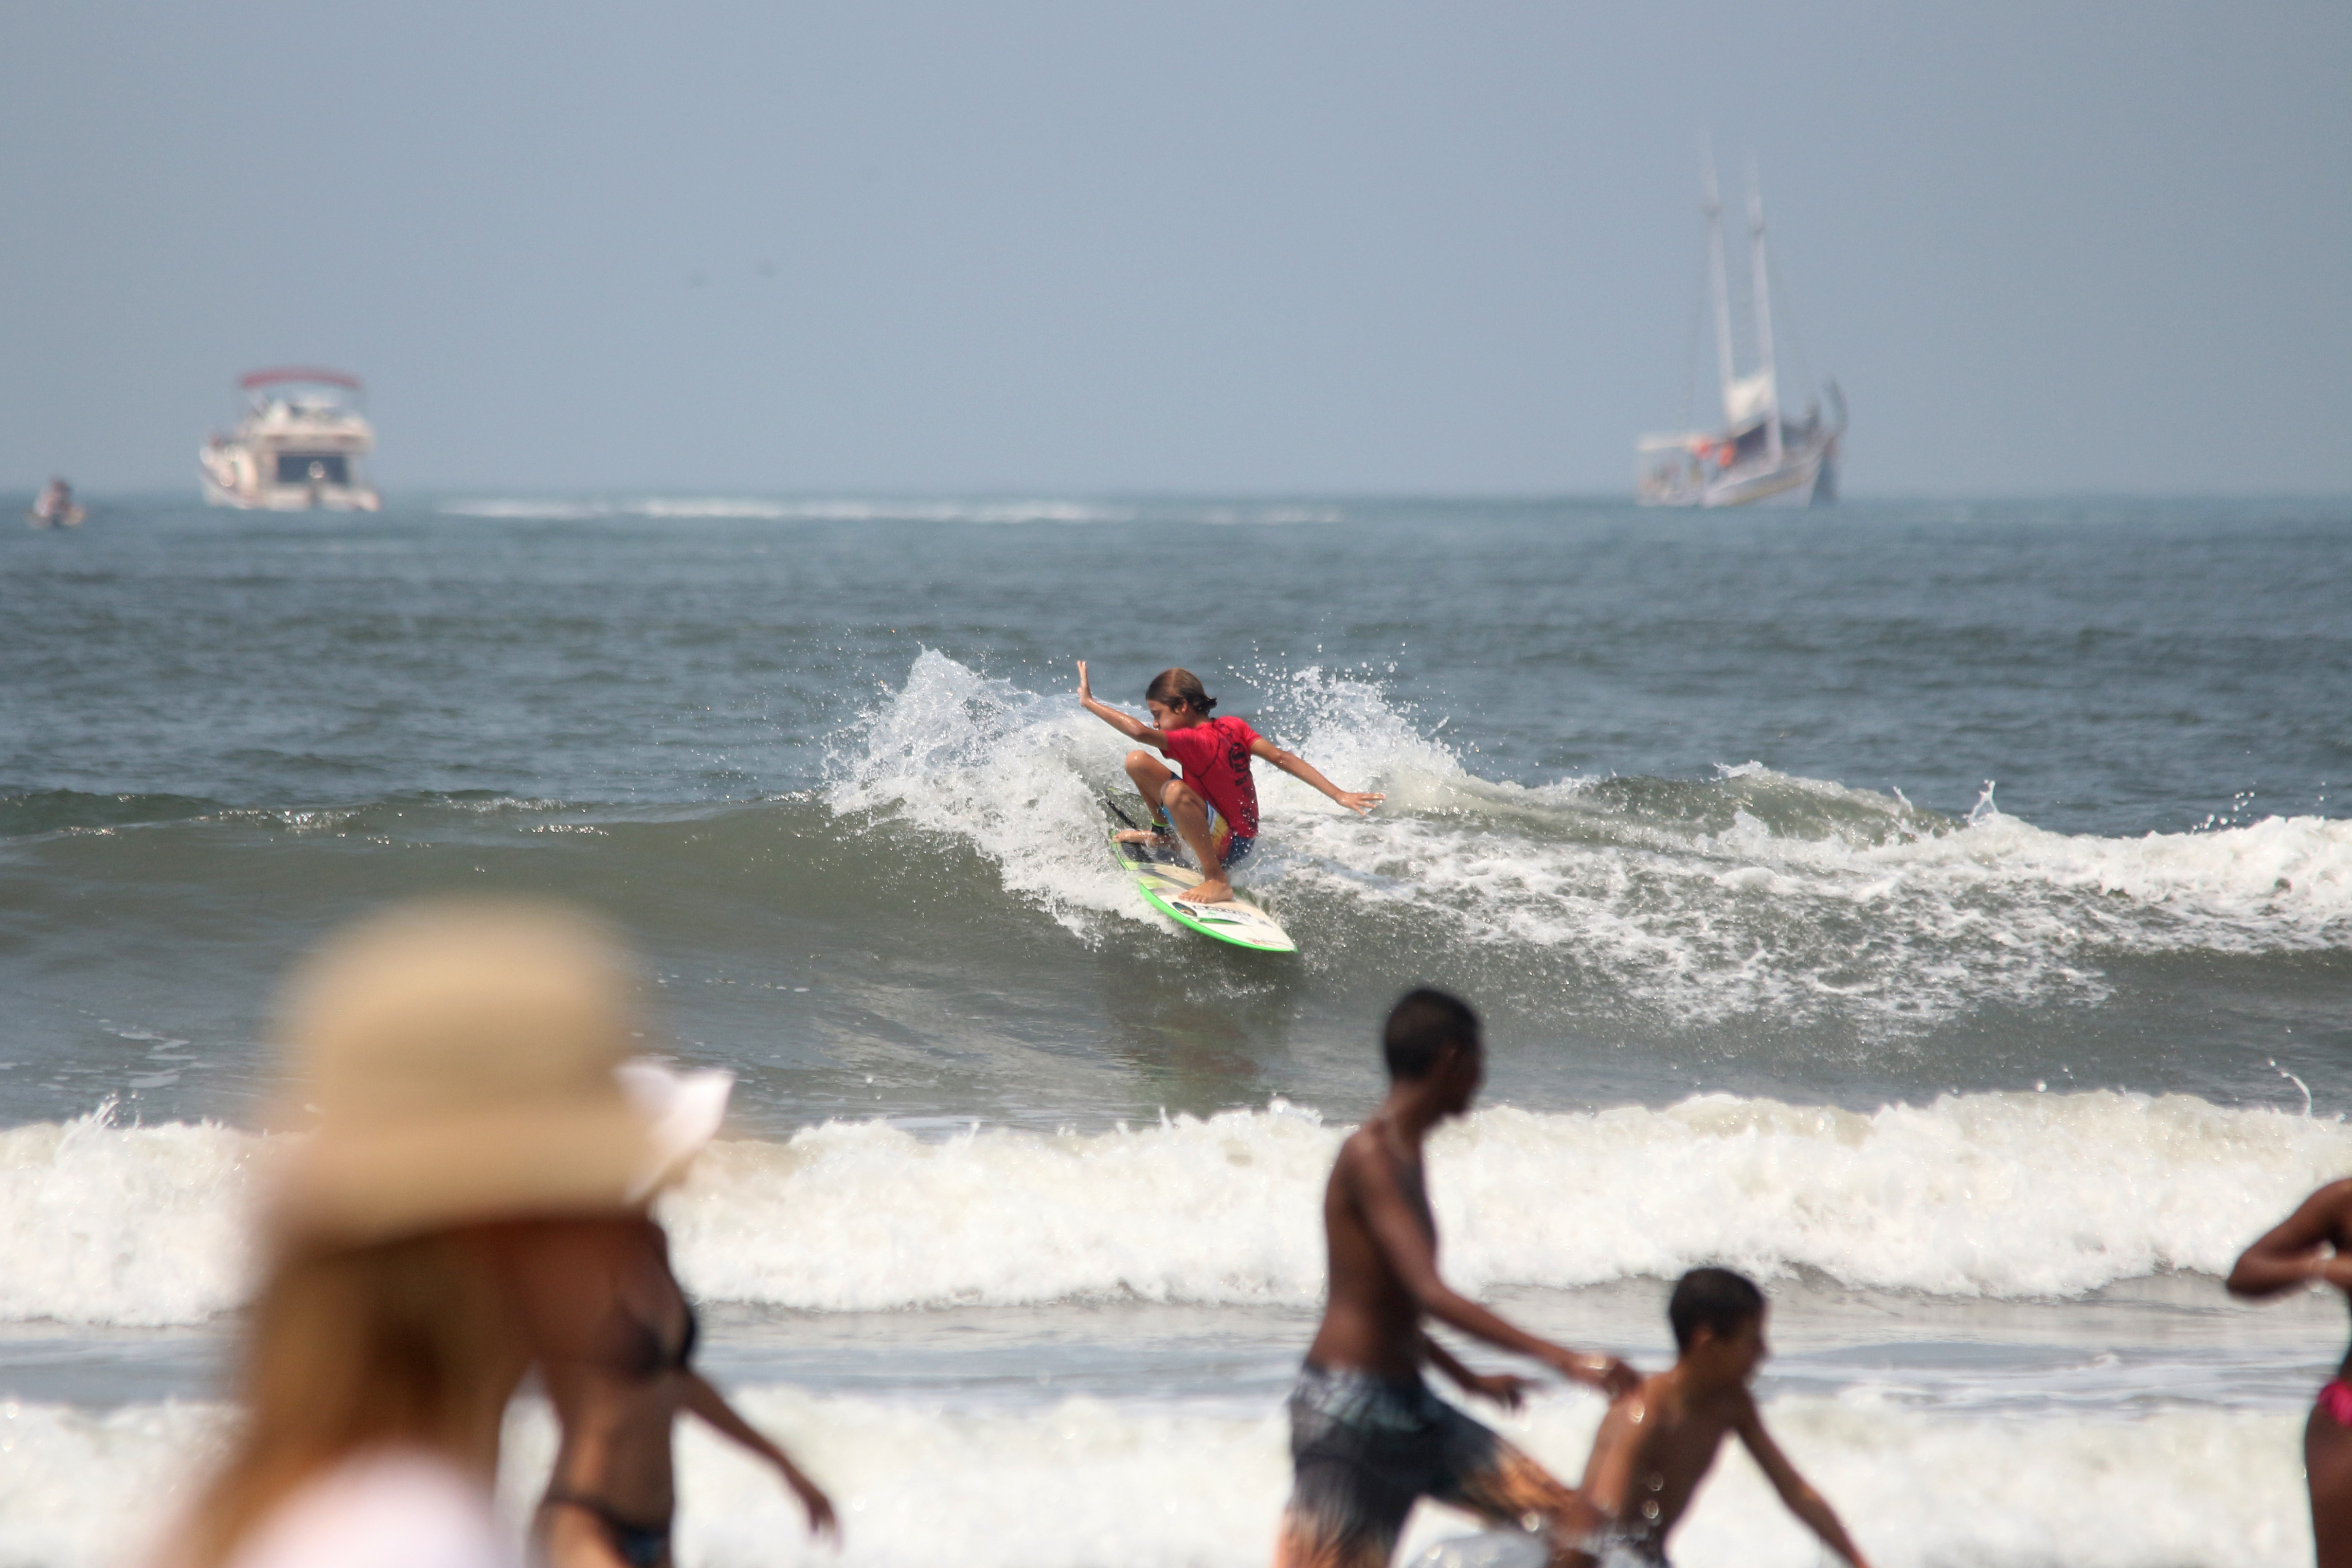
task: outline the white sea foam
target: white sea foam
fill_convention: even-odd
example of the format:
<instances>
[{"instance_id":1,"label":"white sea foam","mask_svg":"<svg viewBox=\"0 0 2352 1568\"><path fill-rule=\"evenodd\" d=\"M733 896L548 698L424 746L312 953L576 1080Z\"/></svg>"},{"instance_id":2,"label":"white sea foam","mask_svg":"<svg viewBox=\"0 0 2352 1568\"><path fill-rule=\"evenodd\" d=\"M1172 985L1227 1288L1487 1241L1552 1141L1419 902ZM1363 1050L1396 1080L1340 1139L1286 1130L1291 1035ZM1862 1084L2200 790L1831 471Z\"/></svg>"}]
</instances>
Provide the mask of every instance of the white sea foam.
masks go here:
<instances>
[{"instance_id":1,"label":"white sea foam","mask_svg":"<svg viewBox=\"0 0 2352 1568\"><path fill-rule=\"evenodd\" d=\"M1581 1114L1489 1109L1438 1136L1431 1160L1450 1274L1465 1287L1574 1287L1722 1261L1769 1275L1810 1268L1853 1285L1961 1296L2064 1296L2168 1269L2221 1273L2243 1244L2314 1186L2352 1170L2352 1127L2278 1110L2221 1109L2190 1097L2095 1093L1958 1096L1864 1114L1722 1096ZM1320 1188L1342 1129L1280 1105L1084 1136L993 1128L928 1140L882 1121L826 1123L779 1142L720 1141L663 1206L686 1279L701 1297L823 1311L1096 1299L1309 1305L1321 1291ZM124 1324L195 1322L236 1302L249 1265L240 1229L258 1139L216 1127L117 1128L91 1119L0 1134L6 1228L0 1232L0 1317Z\"/></svg>"},{"instance_id":2,"label":"white sea foam","mask_svg":"<svg viewBox=\"0 0 2352 1568\"><path fill-rule=\"evenodd\" d=\"M753 497L682 496L620 498L482 498L447 500L436 508L441 514L493 520L582 521L615 517L662 519L741 519L843 522L893 521L991 524L1050 522L1076 524L1135 522L1145 519L1222 525L1277 525L1343 521L1344 510L1328 505L1278 502L1248 504L1160 501L1146 504L1054 498L1002 498L991 499L847 497L783 499Z\"/></svg>"},{"instance_id":3,"label":"white sea foam","mask_svg":"<svg viewBox=\"0 0 2352 1568\"><path fill-rule=\"evenodd\" d=\"M599 501L521 498L490 498L446 501L435 508L440 514L493 520L538 521L582 521L612 515L611 505Z\"/></svg>"},{"instance_id":4,"label":"white sea foam","mask_svg":"<svg viewBox=\"0 0 2352 1568\"><path fill-rule=\"evenodd\" d=\"M1199 523L1273 525L1339 521L1344 513L1329 506L1276 503L1249 505L1155 502L1149 506L1055 498L952 499L890 498L772 498L709 496L617 498L490 498L450 500L436 508L441 514L494 520L568 521L618 517L685 520L724 519L850 522L884 521L992 524L1049 522L1076 524L1134 522L1149 517Z\"/></svg>"},{"instance_id":5,"label":"white sea foam","mask_svg":"<svg viewBox=\"0 0 2352 1568\"><path fill-rule=\"evenodd\" d=\"M25 1125L0 1132L0 1321L51 1318L78 1322L154 1325L197 1321L236 1304L245 1288L248 1260L244 1234L251 1167L263 1140L214 1124L116 1127L107 1108L68 1123Z\"/></svg>"},{"instance_id":6,"label":"white sea foam","mask_svg":"<svg viewBox=\"0 0 2352 1568\"><path fill-rule=\"evenodd\" d=\"M1182 1406L1073 1399L1044 1410L971 1409L762 1387L740 1395L748 1415L782 1439L832 1493L845 1529L840 1555L809 1542L796 1507L769 1472L692 1426L683 1440L678 1555L688 1568L837 1561L846 1568L955 1563L1017 1568L1253 1568L1267 1560L1289 1475L1279 1415L1241 1418ZM1768 1405L1767 1419L1793 1460L1836 1506L1869 1556L1883 1565L2072 1563L2096 1568L2164 1568L2183 1563L2282 1565L2309 1560L2295 1416L2178 1409L2129 1421L1964 1419L1885 1407L1863 1395L1841 1401L1784 1399ZM184 1405L134 1405L100 1416L51 1405L0 1405L0 1560L50 1568L88 1568L120 1560L163 1529L223 1431L218 1409ZM1781 1509L1750 1462L1733 1451L1698 1498L1675 1543L1679 1562L1812 1568L1821 1549ZM1558 1472L1579 1474L1599 1405L1587 1396L1540 1399L1527 1415L1499 1422L1508 1436ZM552 1450L545 1411L526 1405L509 1422L502 1496L509 1520L520 1520ZM1407 1531L1407 1552L1468 1527L1464 1517L1424 1506Z\"/></svg>"},{"instance_id":7,"label":"white sea foam","mask_svg":"<svg viewBox=\"0 0 2352 1568\"><path fill-rule=\"evenodd\" d=\"M1723 1261L1769 1275L1810 1268L1852 1284L1967 1296L2067 1295L2169 1268L2220 1274L2248 1239L2314 1186L2352 1169L2352 1128L2275 1110L2223 1110L2190 1097L2097 1093L1958 1096L1867 1115L1724 1096L1577 1115L1484 1110L1433 1145L1433 1176L1452 1276L1467 1287L1584 1285ZM1124 1295L1157 1300L1311 1302L1322 1288L1318 1195L1340 1130L1281 1106L1088 1137L994 1130L929 1143L882 1123L832 1124L777 1144L721 1143L666 1211L692 1283L715 1297L822 1310Z\"/></svg>"},{"instance_id":8,"label":"white sea foam","mask_svg":"<svg viewBox=\"0 0 2352 1568\"><path fill-rule=\"evenodd\" d=\"M1130 888L1116 874L1103 847L1104 817L1097 803L1120 754L1102 742L1119 738L1066 698L1041 697L982 675L928 649L916 659L904 686L870 717L856 737L860 754L845 760L828 798L837 812L887 814L929 831L961 835L998 865L1007 889L1034 899L1073 931L1085 934L1106 913L1150 921Z\"/></svg>"},{"instance_id":9,"label":"white sea foam","mask_svg":"<svg viewBox=\"0 0 2352 1568\"><path fill-rule=\"evenodd\" d=\"M181 1401L131 1405L103 1412L11 1398L0 1401L0 1562L26 1568L114 1568L148 1550L188 1503L195 1476L224 1438L228 1412L218 1405Z\"/></svg>"},{"instance_id":10,"label":"white sea foam","mask_svg":"<svg viewBox=\"0 0 2352 1568\"><path fill-rule=\"evenodd\" d=\"M2306 952L2352 945L2352 820L2281 817L2215 831L2109 837L2047 832L1983 805L1964 823L1916 813L1903 799L1742 764L1710 781L1583 779L1535 788L1479 778L1421 717L1391 702L1372 682L1309 669L1264 681L1274 692L1259 725L1345 784L1387 791L1390 804L1368 822L1354 819L1286 775L1259 770L1267 836L1249 884L1280 913L1306 910L1339 939L1360 926L1399 922L1414 945L1508 950L1532 973L1562 971L1695 1024L1769 1011L1786 1023L1830 1014L1898 1031L1987 1002L2098 1001L2108 990L2100 964L2111 953ZM831 795L837 811L889 813L966 839L998 866L1007 889L1034 900L1082 937L1101 934L1103 915L1150 920L1100 851L1098 795L1118 784L1124 742L1061 693L1032 694L927 651L858 734Z\"/></svg>"},{"instance_id":11,"label":"white sea foam","mask_svg":"<svg viewBox=\"0 0 2352 1568\"><path fill-rule=\"evenodd\" d=\"M1252 1421L1076 1399L1032 1417L962 1415L772 1392L747 1402L834 1486L848 1531L844 1563L1024 1564L1034 1568L1108 1564L1259 1564L1267 1560L1289 1476L1283 1426L1276 1415ZM1767 1415L1790 1456L1834 1502L1871 1558L1881 1564L2086 1563L2106 1568L2190 1563L2290 1563L2308 1557L2295 1417L2179 1411L2136 1421L2011 1423L1937 1418L1853 1402L1777 1401ZM772 1479L704 1440L688 1460L691 1498L681 1531L685 1561L722 1566L769 1561L780 1546L796 1561L817 1560ZM1783 1510L1745 1455L1731 1454L1696 1503L1675 1543L1678 1562L1812 1568L1822 1549ZM1581 1397L1540 1401L1528 1417L1500 1423L1511 1437L1559 1473L1580 1474L1599 1402ZM1405 1554L1470 1526L1465 1517L1425 1506L1407 1532Z\"/></svg>"}]
</instances>

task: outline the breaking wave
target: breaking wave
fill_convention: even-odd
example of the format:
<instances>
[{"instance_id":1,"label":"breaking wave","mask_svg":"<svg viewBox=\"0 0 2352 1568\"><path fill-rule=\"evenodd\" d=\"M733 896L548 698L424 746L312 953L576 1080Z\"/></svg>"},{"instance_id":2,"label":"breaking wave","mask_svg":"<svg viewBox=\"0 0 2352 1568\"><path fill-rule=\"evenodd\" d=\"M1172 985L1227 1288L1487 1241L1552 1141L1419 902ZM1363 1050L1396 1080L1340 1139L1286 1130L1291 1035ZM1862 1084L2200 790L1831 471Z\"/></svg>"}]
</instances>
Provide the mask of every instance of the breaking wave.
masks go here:
<instances>
[{"instance_id":1,"label":"breaking wave","mask_svg":"<svg viewBox=\"0 0 2352 1568\"><path fill-rule=\"evenodd\" d=\"M2304 1115L2105 1091L1958 1096L1864 1113L1720 1095L1580 1114L1490 1109L1438 1135L1431 1160L1450 1274L1465 1288L1577 1287L1723 1262L1770 1276L1808 1269L1857 1286L1966 1297L2070 1296L2170 1269L2221 1274L2239 1247L2312 1187L2352 1170L2352 1127ZM825 1122L783 1140L717 1142L663 1208L685 1279L705 1299L823 1311L1126 1299L1179 1302L1312 1304L1323 1284L1318 1194L1343 1128L1281 1104L1087 1134L986 1128L927 1138L885 1121ZM119 1127L101 1114L0 1133L0 1318L150 1325L196 1321L236 1304L249 1268L241 1226L270 1141L212 1125Z\"/></svg>"},{"instance_id":2,"label":"breaking wave","mask_svg":"<svg viewBox=\"0 0 2352 1568\"><path fill-rule=\"evenodd\" d=\"M1506 952L1530 989L1598 991L1693 1024L1769 1012L1783 1023L1833 1014L1873 1018L1882 1029L1924 1026L1986 1002L2090 1002L2108 994L2101 961L2117 953L2290 953L2352 946L2352 820L2281 816L2213 831L2114 837L2047 832L1999 812L1990 792L1966 819L1916 809L1906 799L1741 763L1704 781L1595 776L1534 787L1485 779L1371 683L1308 668L1283 679L1256 723L1347 785L1386 791L1389 803L1369 820L1357 820L1288 777L1260 770L1265 835L1249 885L1315 955L1371 942L1461 956ZM896 820L964 841L995 865L1003 887L1090 941L1114 921L1154 921L1100 851L1101 795L1123 785L1121 740L1061 693L1034 694L928 650L845 747L828 798L845 816Z\"/></svg>"}]
</instances>

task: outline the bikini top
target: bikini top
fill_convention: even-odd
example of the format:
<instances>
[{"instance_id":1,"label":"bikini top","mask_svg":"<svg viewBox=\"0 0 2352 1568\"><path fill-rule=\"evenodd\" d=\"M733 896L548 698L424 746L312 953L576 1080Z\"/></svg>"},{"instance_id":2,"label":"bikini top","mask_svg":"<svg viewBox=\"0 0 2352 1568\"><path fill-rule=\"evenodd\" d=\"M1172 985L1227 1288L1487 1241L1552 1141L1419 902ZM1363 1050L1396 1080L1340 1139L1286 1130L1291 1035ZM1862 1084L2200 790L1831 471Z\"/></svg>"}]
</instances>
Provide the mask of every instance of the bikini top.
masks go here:
<instances>
[{"instance_id":1,"label":"bikini top","mask_svg":"<svg viewBox=\"0 0 2352 1568\"><path fill-rule=\"evenodd\" d=\"M663 1373L687 1371L698 1340L698 1320L690 1302L685 1304L684 1328L675 1346L667 1343L659 1329L632 1315L616 1301L610 1310L602 1352L595 1359L608 1367L639 1378L650 1379Z\"/></svg>"}]
</instances>

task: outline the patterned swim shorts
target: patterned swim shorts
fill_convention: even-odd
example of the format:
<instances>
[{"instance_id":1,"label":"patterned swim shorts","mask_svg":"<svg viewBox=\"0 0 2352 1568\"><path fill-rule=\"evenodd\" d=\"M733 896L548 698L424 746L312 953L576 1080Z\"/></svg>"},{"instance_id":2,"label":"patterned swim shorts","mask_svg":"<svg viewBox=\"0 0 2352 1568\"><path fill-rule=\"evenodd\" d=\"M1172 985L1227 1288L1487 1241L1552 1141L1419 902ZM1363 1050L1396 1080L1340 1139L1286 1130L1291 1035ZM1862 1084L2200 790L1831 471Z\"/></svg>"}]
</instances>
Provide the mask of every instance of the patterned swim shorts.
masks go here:
<instances>
[{"instance_id":1,"label":"patterned swim shorts","mask_svg":"<svg viewBox=\"0 0 2352 1568\"><path fill-rule=\"evenodd\" d=\"M1229 823L1204 802L1204 807L1211 842L1223 869L1230 872L1237 868L1255 853L1258 842L1256 836L1242 837L1234 835ZM1164 811L1154 808L1152 816L1153 829L1165 840L1174 841L1176 834Z\"/></svg>"},{"instance_id":2,"label":"patterned swim shorts","mask_svg":"<svg viewBox=\"0 0 2352 1568\"><path fill-rule=\"evenodd\" d=\"M1361 1372L1306 1364L1288 1401L1295 1488L1285 1514L1278 1560L1281 1568L1385 1568L1414 1502L1423 1496L1494 1522L1528 1528L1533 1521L1559 1520L1581 1524L1590 1515L1581 1499L1512 1445L1435 1394L1422 1381L1394 1382Z\"/></svg>"}]
</instances>

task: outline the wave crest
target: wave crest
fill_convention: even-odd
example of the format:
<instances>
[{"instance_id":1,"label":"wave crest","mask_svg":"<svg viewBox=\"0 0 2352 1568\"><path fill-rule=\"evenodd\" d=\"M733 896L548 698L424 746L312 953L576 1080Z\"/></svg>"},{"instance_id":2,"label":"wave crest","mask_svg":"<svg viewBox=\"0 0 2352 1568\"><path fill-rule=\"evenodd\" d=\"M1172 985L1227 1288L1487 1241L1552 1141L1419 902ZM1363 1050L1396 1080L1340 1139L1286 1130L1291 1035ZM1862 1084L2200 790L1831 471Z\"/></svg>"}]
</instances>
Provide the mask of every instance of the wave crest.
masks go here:
<instances>
[{"instance_id":1,"label":"wave crest","mask_svg":"<svg viewBox=\"0 0 2352 1568\"><path fill-rule=\"evenodd\" d=\"M2197 951L2242 954L2315 952L2352 945L2352 821L2280 817L2220 830L2123 838L2046 832L1982 804L1966 820L1916 809L1905 798L1740 764L1706 780L1590 777L1535 787L1480 777L1416 715L1363 679L1308 668L1272 678L1261 726L1346 784L1386 791L1390 802L1368 821L1353 818L1288 776L1259 770L1266 836L1249 885L1300 938L1310 964L1376 947L1463 973L1507 973L1523 990L1606 998L1690 1026L1768 1016L1777 1027L1839 1017L1884 1035L1913 1032L1985 1003L2096 1002L2110 992L2099 965L2108 954ZM1125 742L1060 694L1032 694L929 650L847 743L829 800L841 814L893 817L964 841L996 865L1006 890L1041 905L1082 937L1099 936L1103 916L1150 919L1100 851L1099 795L1125 784L1118 765Z\"/></svg>"},{"instance_id":2,"label":"wave crest","mask_svg":"<svg viewBox=\"0 0 2352 1568\"><path fill-rule=\"evenodd\" d=\"M1966 1297L2066 1296L2170 1269L2221 1274L2244 1243L2311 1189L2352 1169L2352 1127L2292 1113L2105 1091L1955 1096L1866 1113L1721 1095L1576 1114L1489 1109L1437 1135L1430 1159L1449 1273L1463 1288L1577 1287L1723 1262L1769 1276L1810 1269L1850 1285ZM1318 1196L1343 1128L1278 1100L1269 1107L1087 1134L984 1128L929 1139L885 1121L826 1122L778 1141L720 1141L662 1205L684 1277L703 1298L827 1311L1125 1298L1172 1302L1312 1304L1323 1287ZM214 1125L113 1126L97 1114L0 1133L0 1181L12 1268L0 1282L0 1317L131 1324L194 1322L236 1304L250 1268L243 1225L262 1138Z\"/></svg>"}]
</instances>

